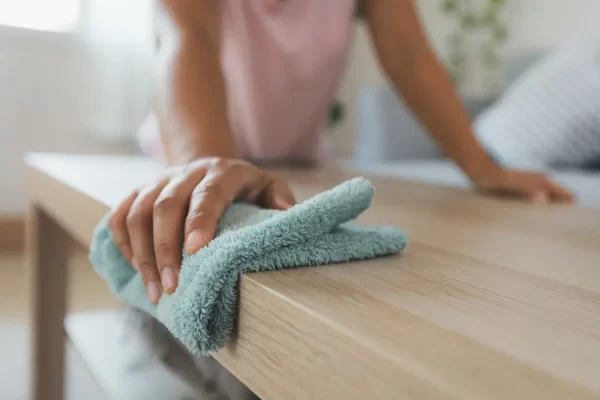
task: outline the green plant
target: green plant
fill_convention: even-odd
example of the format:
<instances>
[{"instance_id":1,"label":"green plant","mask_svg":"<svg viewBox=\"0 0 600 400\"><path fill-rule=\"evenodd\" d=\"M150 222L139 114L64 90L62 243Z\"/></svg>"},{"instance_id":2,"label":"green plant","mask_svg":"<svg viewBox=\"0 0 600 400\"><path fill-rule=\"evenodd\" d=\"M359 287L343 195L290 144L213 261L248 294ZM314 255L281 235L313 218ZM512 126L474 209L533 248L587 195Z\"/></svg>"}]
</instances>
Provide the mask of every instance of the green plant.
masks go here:
<instances>
[{"instance_id":1,"label":"green plant","mask_svg":"<svg viewBox=\"0 0 600 400\"><path fill-rule=\"evenodd\" d=\"M502 46L507 41L508 31L501 18L501 12L508 0L480 0L475 2L471 0L441 0L441 9L446 16L454 19L456 23L455 30L447 37L448 52L446 62L457 84L461 85L465 81L469 68L473 64L480 63L486 68L486 86L490 89L494 89L498 83L498 75L502 62L499 52ZM479 48L477 52L473 52L470 46L473 38L480 38Z\"/></svg>"},{"instance_id":2,"label":"green plant","mask_svg":"<svg viewBox=\"0 0 600 400\"><path fill-rule=\"evenodd\" d=\"M328 127L334 127L343 120L345 113L345 108L344 104L340 101L336 100L330 107L328 122Z\"/></svg>"}]
</instances>

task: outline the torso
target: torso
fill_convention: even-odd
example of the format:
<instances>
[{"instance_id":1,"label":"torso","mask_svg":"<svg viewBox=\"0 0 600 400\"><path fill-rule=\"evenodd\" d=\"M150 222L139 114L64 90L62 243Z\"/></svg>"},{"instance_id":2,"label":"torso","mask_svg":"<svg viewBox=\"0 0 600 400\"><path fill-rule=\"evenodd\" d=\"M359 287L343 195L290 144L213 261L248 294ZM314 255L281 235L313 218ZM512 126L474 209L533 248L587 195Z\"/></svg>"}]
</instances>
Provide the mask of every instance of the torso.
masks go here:
<instances>
[{"instance_id":1,"label":"torso","mask_svg":"<svg viewBox=\"0 0 600 400\"><path fill-rule=\"evenodd\" d=\"M228 95L228 114L240 157L260 161L316 161L323 158L326 151L321 133L327 118L329 109L343 71L349 46L355 3L351 0L324 1L320 0L221 0L222 31L222 45L221 62ZM150 145L149 136L157 135L157 129L152 128L152 121L148 121L141 133ZM149 148L148 151L158 152L158 148Z\"/></svg>"}]
</instances>

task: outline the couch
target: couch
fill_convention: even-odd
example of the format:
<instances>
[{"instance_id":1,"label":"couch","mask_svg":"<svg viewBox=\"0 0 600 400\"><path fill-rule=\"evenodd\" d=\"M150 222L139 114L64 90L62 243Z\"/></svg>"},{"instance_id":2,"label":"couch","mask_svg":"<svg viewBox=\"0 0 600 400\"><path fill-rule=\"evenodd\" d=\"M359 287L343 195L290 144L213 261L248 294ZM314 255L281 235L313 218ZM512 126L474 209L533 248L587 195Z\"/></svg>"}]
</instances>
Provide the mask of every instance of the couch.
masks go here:
<instances>
[{"instance_id":1,"label":"couch","mask_svg":"<svg viewBox=\"0 0 600 400\"><path fill-rule=\"evenodd\" d=\"M449 160L444 158L438 147L429 137L420 124L388 85L364 87L359 96L359 113L355 155L351 161L343 162L344 166L366 173L452 186L469 187L469 181L459 169ZM547 171L554 179L574 192L582 206L600 206L600 171L577 169L562 169ZM538 55L524 55L512 62L507 68L501 91L505 89L527 68L537 59ZM463 101L469 117L474 118L494 101L494 98L476 98L464 97Z\"/></svg>"}]
</instances>

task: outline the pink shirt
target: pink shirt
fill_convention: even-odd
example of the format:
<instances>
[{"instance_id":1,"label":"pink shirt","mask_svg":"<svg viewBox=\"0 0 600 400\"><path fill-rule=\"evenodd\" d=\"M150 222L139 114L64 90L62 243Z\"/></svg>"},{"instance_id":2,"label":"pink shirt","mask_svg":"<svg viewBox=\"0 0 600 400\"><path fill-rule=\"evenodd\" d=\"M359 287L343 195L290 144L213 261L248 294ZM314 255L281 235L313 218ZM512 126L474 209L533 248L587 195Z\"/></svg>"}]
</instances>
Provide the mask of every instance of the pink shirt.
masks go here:
<instances>
[{"instance_id":1,"label":"pink shirt","mask_svg":"<svg viewBox=\"0 0 600 400\"><path fill-rule=\"evenodd\" d=\"M222 48L221 61L228 97L228 114L240 157L258 161L318 161L326 152L322 131L345 65L351 34L355 4L354 0L220 0L222 21ZM159 156L161 152L156 123L149 118L140 131L142 147L148 154Z\"/></svg>"}]
</instances>

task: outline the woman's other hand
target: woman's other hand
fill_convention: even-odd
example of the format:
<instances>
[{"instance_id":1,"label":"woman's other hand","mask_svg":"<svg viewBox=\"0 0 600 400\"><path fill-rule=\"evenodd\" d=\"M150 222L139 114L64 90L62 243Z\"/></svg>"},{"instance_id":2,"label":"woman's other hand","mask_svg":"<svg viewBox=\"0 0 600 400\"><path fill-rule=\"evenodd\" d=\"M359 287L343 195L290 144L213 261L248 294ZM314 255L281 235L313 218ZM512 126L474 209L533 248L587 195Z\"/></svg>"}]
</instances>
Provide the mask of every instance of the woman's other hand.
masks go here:
<instances>
[{"instance_id":1,"label":"woman's other hand","mask_svg":"<svg viewBox=\"0 0 600 400\"><path fill-rule=\"evenodd\" d=\"M550 179L545 175L541 173L529 172L498 168L494 168L493 172L480 174L473 181L476 187L484 191L502 195L511 195L524 198L533 203L540 204L546 204L560 202L573 202L575 198L573 194Z\"/></svg>"}]
</instances>

